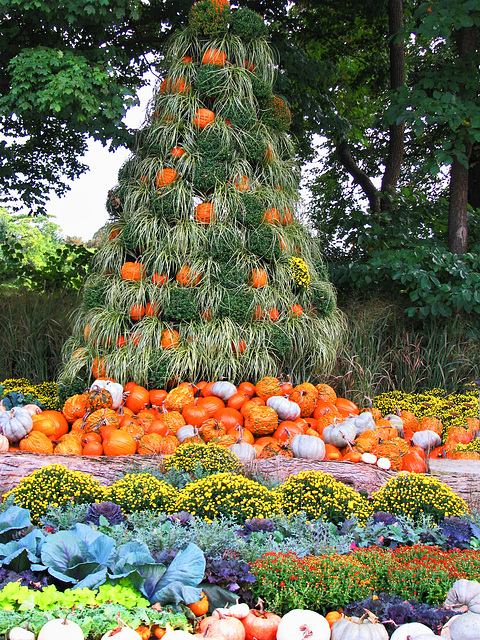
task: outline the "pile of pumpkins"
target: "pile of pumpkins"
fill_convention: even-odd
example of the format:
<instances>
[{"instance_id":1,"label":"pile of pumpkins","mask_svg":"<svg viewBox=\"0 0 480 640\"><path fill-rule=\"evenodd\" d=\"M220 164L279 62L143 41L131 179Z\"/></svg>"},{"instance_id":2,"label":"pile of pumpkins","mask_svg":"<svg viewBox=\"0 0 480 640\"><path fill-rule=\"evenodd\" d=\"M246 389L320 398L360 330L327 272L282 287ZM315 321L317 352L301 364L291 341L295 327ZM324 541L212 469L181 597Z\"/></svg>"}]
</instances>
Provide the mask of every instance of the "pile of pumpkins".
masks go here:
<instances>
[{"instance_id":1,"label":"pile of pumpkins","mask_svg":"<svg viewBox=\"0 0 480 640\"><path fill-rule=\"evenodd\" d=\"M432 417L420 421L410 412L404 411L382 417L379 411L371 407L361 408L346 398L337 397L334 390L326 384L303 383L296 386L274 377L266 377L256 383L242 382L237 386L227 381L182 383L170 390L149 390L130 381L124 386L108 378L98 378L85 393L74 395L66 401L62 411L42 411L36 404L0 411L0 451L19 450L42 454L97 455L115 456L136 454L172 454L181 442L212 442L229 449L244 463L257 459L279 456L324 460L338 460L376 464L384 470L423 472L426 467L426 454L441 443L441 422Z\"/></svg>"},{"instance_id":2,"label":"pile of pumpkins","mask_svg":"<svg viewBox=\"0 0 480 640\"><path fill-rule=\"evenodd\" d=\"M251 609L246 603L238 603L226 608L215 609L211 616L201 617L194 633L182 630L142 627L133 630L119 618L117 627L103 635L102 640L113 638L120 640L145 640L151 637L167 640L188 640L192 638L212 640L389 640L389 635L385 627L374 614L367 610L362 617L349 617L337 612L331 612L325 617L313 611L299 609L291 610L282 617L263 609L263 604L260 599L257 608ZM456 581L446 596L445 607L461 613L452 617L444 626L439 637L425 624L413 622L400 625L390 636L390 640L432 640L439 638L450 640L478 640L480 636L480 583L463 579ZM84 635L80 626L66 618L48 621L40 631L37 640L84 640ZM9 632L9 640L35 640L34 633L17 626ZM205 603L208 608L208 601L205 597L198 603Z\"/></svg>"}]
</instances>

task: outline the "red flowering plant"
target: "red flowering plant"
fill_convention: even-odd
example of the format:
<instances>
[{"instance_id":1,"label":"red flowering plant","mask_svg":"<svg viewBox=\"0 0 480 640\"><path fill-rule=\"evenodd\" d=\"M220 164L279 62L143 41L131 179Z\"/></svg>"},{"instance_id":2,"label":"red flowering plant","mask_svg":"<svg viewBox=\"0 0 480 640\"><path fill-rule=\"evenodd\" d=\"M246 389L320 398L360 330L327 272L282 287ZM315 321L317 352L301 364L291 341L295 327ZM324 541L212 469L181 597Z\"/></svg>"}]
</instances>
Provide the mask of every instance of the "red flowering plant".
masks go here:
<instances>
[{"instance_id":1,"label":"red flowering plant","mask_svg":"<svg viewBox=\"0 0 480 640\"><path fill-rule=\"evenodd\" d=\"M253 595L261 597L267 602L269 607L279 614L283 614L294 608L312 609L325 614L334 607L343 606L349 602L367 597L373 591L368 568L351 556L328 555L300 558L294 553L281 554L272 552L264 555L252 565L251 571L256 577L256 581L252 586Z\"/></svg>"}]
</instances>

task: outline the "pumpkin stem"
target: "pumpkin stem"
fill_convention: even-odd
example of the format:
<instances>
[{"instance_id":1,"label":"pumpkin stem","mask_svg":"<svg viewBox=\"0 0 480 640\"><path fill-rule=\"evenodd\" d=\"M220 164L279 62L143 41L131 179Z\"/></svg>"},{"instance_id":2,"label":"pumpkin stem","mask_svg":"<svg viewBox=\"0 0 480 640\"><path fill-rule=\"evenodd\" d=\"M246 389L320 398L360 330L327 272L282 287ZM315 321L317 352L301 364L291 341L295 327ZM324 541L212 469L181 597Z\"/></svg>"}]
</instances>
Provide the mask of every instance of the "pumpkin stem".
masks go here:
<instances>
[{"instance_id":1,"label":"pumpkin stem","mask_svg":"<svg viewBox=\"0 0 480 640\"><path fill-rule=\"evenodd\" d=\"M264 613L264 609L263 604L264 606L264 601L260 598L258 598L258 600L255 606L255 608L259 608L260 613L262 614Z\"/></svg>"}]
</instances>

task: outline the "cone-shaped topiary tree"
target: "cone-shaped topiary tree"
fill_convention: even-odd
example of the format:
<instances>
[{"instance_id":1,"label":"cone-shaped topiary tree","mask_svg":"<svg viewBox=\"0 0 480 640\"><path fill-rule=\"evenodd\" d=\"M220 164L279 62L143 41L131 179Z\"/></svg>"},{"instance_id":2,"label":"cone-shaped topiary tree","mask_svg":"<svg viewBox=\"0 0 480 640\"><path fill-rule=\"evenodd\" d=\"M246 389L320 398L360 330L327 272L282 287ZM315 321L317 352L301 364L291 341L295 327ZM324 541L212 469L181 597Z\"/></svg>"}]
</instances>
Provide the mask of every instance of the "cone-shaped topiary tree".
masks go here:
<instances>
[{"instance_id":1,"label":"cone-shaped topiary tree","mask_svg":"<svg viewBox=\"0 0 480 640\"><path fill-rule=\"evenodd\" d=\"M232 11L225 0L201 0L192 7L188 26L174 37L165 60L164 79L158 87L132 157L120 169L117 186L109 192L107 205L110 215L109 238L97 252L92 275L88 279L72 337L65 346L61 383L84 382L90 376L108 375L124 383L129 379L155 388L172 379L194 380L226 377L235 381L285 373L302 380L323 371L332 361L344 327L317 243L297 219L299 173L289 135L290 112L285 100L273 93L276 65L261 16L245 8Z\"/></svg>"}]
</instances>

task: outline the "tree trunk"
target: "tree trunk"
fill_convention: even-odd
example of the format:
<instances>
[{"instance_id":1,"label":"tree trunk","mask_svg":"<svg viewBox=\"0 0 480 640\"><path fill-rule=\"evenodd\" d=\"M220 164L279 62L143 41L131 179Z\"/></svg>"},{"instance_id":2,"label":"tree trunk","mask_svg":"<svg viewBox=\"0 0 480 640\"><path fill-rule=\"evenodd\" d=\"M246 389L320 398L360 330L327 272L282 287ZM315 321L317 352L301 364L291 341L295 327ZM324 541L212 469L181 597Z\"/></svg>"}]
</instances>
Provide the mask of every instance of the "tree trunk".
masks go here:
<instances>
[{"instance_id":1,"label":"tree trunk","mask_svg":"<svg viewBox=\"0 0 480 640\"><path fill-rule=\"evenodd\" d=\"M467 211L468 199L468 167L460 163L458 159L454 158L451 168L450 175L449 202L448 235L448 247L450 251L459 255L466 253L468 249ZM470 54L475 51L477 28L473 27L459 29L457 33L457 41L458 55L463 62L468 64ZM468 141L464 142L464 152L468 163L472 149L472 144ZM472 66L472 74L474 71Z\"/></svg>"},{"instance_id":2,"label":"tree trunk","mask_svg":"<svg viewBox=\"0 0 480 640\"><path fill-rule=\"evenodd\" d=\"M402 0L388 0L388 7L390 50L390 86L393 91L405 85L405 52L404 39L397 39L403 28L403 7ZM381 188L382 195L381 202L382 210L390 208L390 195L394 193L400 174L404 151L405 125L403 123L389 125L389 138L388 153Z\"/></svg>"},{"instance_id":3,"label":"tree trunk","mask_svg":"<svg viewBox=\"0 0 480 640\"><path fill-rule=\"evenodd\" d=\"M472 148L472 152L470 158L468 174L468 204L474 209L480 209L480 143L475 143Z\"/></svg>"},{"instance_id":4,"label":"tree trunk","mask_svg":"<svg viewBox=\"0 0 480 640\"><path fill-rule=\"evenodd\" d=\"M344 141L337 145L337 154L344 168L348 171L355 181L363 190L368 199L371 213L376 214L390 207L390 196L395 190L400 174L404 150L404 124L397 124L389 126L389 139L388 152L380 193L366 173L358 166L351 153L348 143ZM405 85L405 50L403 38L399 40L398 36L403 28L403 0L388 0L388 12L390 44L390 84L392 91Z\"/></svg>"},{"instance_id":5,"label":"tree trunk","mask_svg":"<svg viewBox=\"0 0 480 640\"><path fill-rule=\"evenodd\" d=\"M336 146L337 156L344 167L353 178L356 183L362 188L369 201L370 209L372 213L380 213L380 199L378 190L368 176L358 165L352 156L350 148L347 142L343 141Z\"/></svg>"}]
</instances>

